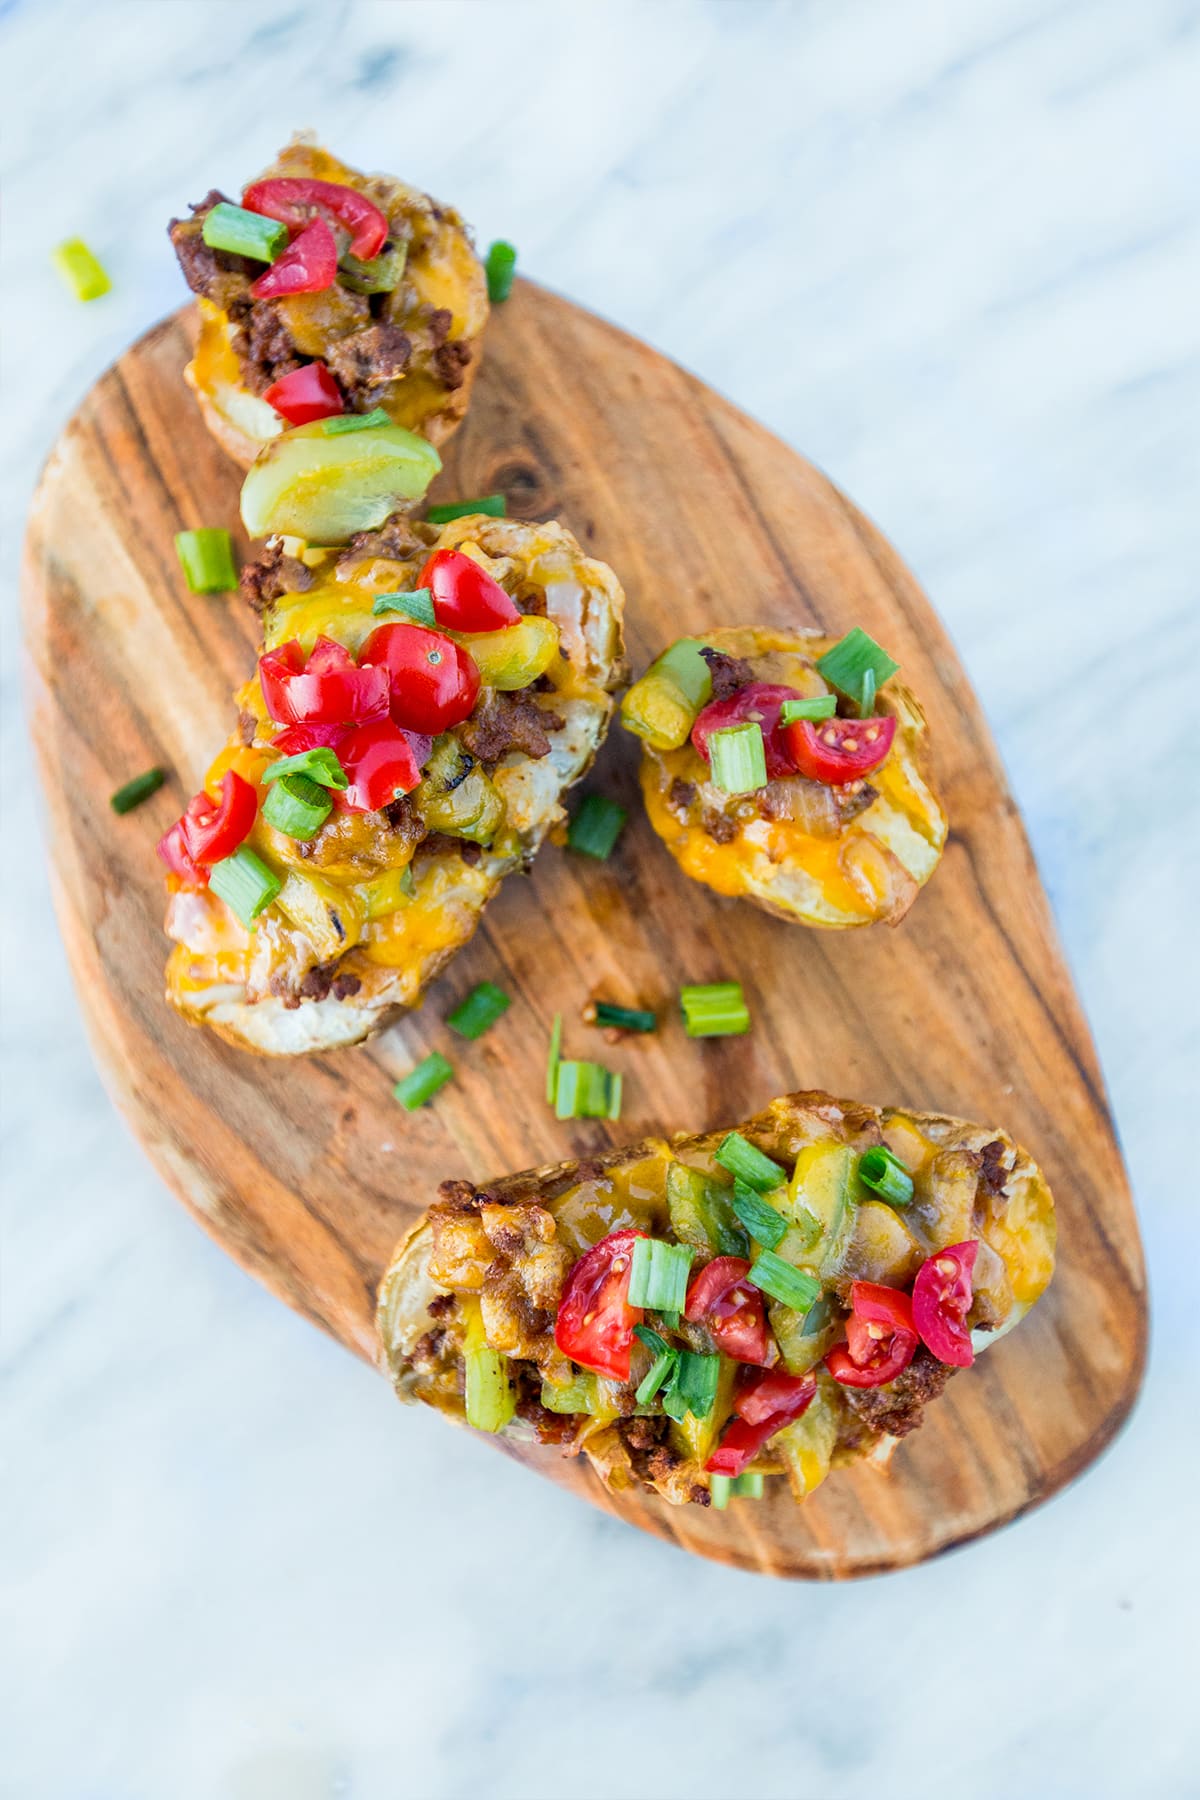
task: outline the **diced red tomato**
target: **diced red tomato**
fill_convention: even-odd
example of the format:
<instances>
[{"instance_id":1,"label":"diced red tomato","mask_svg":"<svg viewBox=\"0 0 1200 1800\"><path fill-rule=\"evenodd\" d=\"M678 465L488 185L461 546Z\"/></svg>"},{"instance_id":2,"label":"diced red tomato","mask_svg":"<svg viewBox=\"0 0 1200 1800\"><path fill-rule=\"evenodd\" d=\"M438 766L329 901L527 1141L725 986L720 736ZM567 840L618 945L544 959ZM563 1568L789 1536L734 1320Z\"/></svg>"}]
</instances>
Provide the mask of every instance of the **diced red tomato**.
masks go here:
<instances>
[{"instance_id":1,"label":"diced red tomato","mask_svg":"<svg viewBox=\"0 0 1200 1800\"><path fill-rule=\"evenodd\" d=\"M171 873L190 886L205 886L208 881L208 870L196 864L189 851L184 833L184 821L181 817L165 832L156 845L157 853Z\"/></svg>"},{"instance_id":2,"label":"diced red tomato","mask_svg":"<svg viewBox=\"0 0 1200 1800\"><path fill-rule=\"evenodd\" d=\"M692 728L691 742L705 761L709 761L708 740L715 731L753 720L759 722L763 733L767 773L771 780L794 773L794 765L778 718L784 701L801 698L796 690L783 686L754 681L725 699L712 702L700 712Z\"/></svg>"},{"instance_id":3,"label":"diced red tomato","mask_svg":"<svg viewBox=\"0 0 1200 1800\"><path fill-rule=\"evenodd\" d=\"M754 1377L743 1386L735 1402L735 1418L726 1428L719 1443L704 1466L708 1472L736 1477L744 1471L773 1436L803 1415L816 1393L816 1380L812 1374L797 1378L777 1369Z\"/></svg>"},{"instance_id":4,"label":"diced red tomato","mask_svg":"<svg viewBox=\"0 0 1200 1800\"><path fill-rule=\"evenodd\" d=\"M337 748L350 727L337 724L308 723L301 725L290 726L277 733L272 740L272 747L282 756L290 756L317 747Z\"/></svg>"},{"instance_id":5,"label":"diced red tomato","mask_svg":"<svg viewBox=\"0 0 1200 1800\"><path fill-rule=\"evenodd\" d=\"M388 219L367 197L351 187L318 179L287 177L265 178L252 184L244 191L242 202L244 208L283 223L293 230L298 230L312 218L331 219L350 233L349 249L357 259L369 260L376 256L387 240L389 230Z\"/></svg>"},{"instance_id":6,"label":"diced red tomato","mask_svg":"<svg viewBox=\"0 0 1200 1800\"><path fill-rule=\"evenodd\" d=\"M643 1319L643 1309L628 1304L634 1242L647 1234L629 1228L611 1233L585 1253L575 1264L568 1277L558 1311L555 1328L555 1345L571 1360L618 1382L629 1381L634 1327Z\"/></svg>"},{"instance_id":7,"label":"diced red tomato","mask_svg":"<svg viewBox=\"0 0 1200 1800\"><path fill-rule=\"evenodd\" d=\"M913 1303L903 1291L880 1284L856 1281L851 1288L852 1311L846 1325L847 1344L834 1346L824 1361L831 1375L843 1385L858 1388L874 1388L895 1379L911 1361L919 1338L913 1322Z\"/></svg>"},{"instance_id":8,"label":"diced red tomato","mask_svg":"<svg viewBox=\"0 0 1200 1800\"><path fill-rule=\"evenodd\" d=\"M373 631L360 651L360 664L378 670L390 683L391 716L397 725L436 735L469 717L481 687L478 668L468 652L445 635L416 625L389 622Z\"/></svg>"},{"instance_id":9,"label":"diced red tomato","mask_svg":"<svg viewBox=\"0 0 1200 1800\"><path fill-rule=\"evenodd\" d=\"M965 1322L973 1298L973 1272L978 1250L978 1240L968 1240L942 1249L926 1260L916 1277L912 1298L912 1312L916 1331L930 1351L943 1362L956 1367L970 1367L974 1359L974 1352Z\"/></svg>"},{"instance_id":10,"label":"diced red tomato","mask_svg":"<svg viewBox=\"0 0 1200 1800\"><path fill-rule=\"evenodd\" d=\"M345 408L341 390L324 362L317 360L292 371L267 389L263 397L290 425L295 426L342 414Z\"/></svg>"},{"instance_id":11,"label":"diced red tomato","mask_svg":"<svg viewBox=\"0 0 1200 1800\"><path fill-rule=\"evenodd\" d=\"M251 284L250 293L254 299L271 299L299 293L323 291L331 287L336 279L338 260L338 248L332 231L323 218L316 218L292 242L268 269Z\"/></svg>"},{"instance_id":12,"label":"diced red tomato","mask_svg":"<svg viewBox=\"0 0 1200 1800\"><path fill-rule=\"evenodd\" d=\"M802 1411L815 1391L815 1377L810 1374L800 1377L790 1374L781 1368L743 1376L734 1401L734 1414L752 1424L759 1424L779 1413L788 1412L799 1404Z\"/></svg>"},{"instance_id":13,"label":"diced red tomato","mask_svg":"<svg viewBox=\"0 0 1200 1800\"><path fill-rule=\"evenodd\" d=\"M451 549L441 549L429 558L417 578L416 586L430 589L437 623L446 629L466 633L492 632L517 622L522 615L505 589L469 556Z\"/></svg>"},{"instance_id":14,"label":"diced red tomato","mask_svg":"<svg viewBox=\"0 0 1200 1800\"><path fill-rule=\"evenodd\" d=\"M341 811L364 812L379 810L416 787L420 779L422 765L430 753L431 739L400 730L388 717L355 728L341 738L336 748L339 760L348 777L348 787L331 795Z\"/></svg>"},{"instance_id":15,"label":"diced red tomato","mask_svg":"<svg viewBox=\"0 0 1200 1800\"><path fill-rule=\"evenodd\" d=\"M256 818L258 802L256 788L234 771L228 769L222 777L219 801L203 790L192 798L182 816L164 835L157 847L158 853L171 871L187 882L202 885L212 864L232 854L249 834Z\"/></svg>"},{"instance_id":16,"label":"diced red tomato","mask_svg":"<svg viewBox=\"0 0 1200 1800\"><path fill-rule=\"evenodd\" d=\"M688 1288L684 1316L690 1321L704 1323L721 1351L740 1362L766 1367L778 1357L778 1351L767 1325L763 1297L760 1291L747 1282L750 1264L742 1258L723 1256L709 1262L693 1279Z\"/></svg>"},{"instance_id":17,"label":"diced red tomato","mask_svg":"<svg viewBox=\"0 0 1200 1800\"><path fill-rule=\"evenodd\" d=\"M783 729L787 747L796 770L811 779L830 785L837 785L858 779L880 766L891 748L896 730L896 718L889 715L859 720L834 717L818 722L799 720Z\"/></svg>"},{"instance_id":18,"label":"diced red tomato","mask_svg":"<svg viewBox=\"0 0 1200 1800\"><path fill-rule=\"evenodd\" d=\"M287 725L351 726L385 716L391 694L386 670L357 666L345 647L327 637L319 637L307 659L299 643L293 639L264 654L259 658L259 679L270 718Z\"/></svg>"}]
</instances>

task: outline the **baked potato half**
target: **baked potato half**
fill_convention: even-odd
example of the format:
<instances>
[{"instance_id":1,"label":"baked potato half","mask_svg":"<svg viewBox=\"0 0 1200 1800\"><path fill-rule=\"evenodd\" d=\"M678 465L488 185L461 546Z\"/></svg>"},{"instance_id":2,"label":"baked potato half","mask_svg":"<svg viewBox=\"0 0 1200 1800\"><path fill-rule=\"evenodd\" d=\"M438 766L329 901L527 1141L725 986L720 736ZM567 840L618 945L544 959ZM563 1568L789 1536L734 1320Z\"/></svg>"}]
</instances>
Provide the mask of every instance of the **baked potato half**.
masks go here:
<instances>
[{"instance_id":1,"label":"baked potato half","mask_svg":"<svg viewBox=\"0 0 1200 1800\"><path fill-rule=\"evenodd\" d=\"M465 415L489 307L485 275L457 212L389 175L361 175L301 133L233 205L216 189L169 227L171 240L187 283L197 298L200 322L196 351L185 372L210 432L244 468L285 425L318 418L313 396L327 395L327 413L385 411L391 420L439 444ZM255 243L255 226L230 215L250 211L275 241ZM305 266L279 274L285 257ZM308 240L308 227L316 221L317 244ZM219 245L250 245L249 254Z\"/></svg>"},{"instance_id":2,"label":"baked potato half","mask_svg":"<svg viewBox=\"0 0 1200 1800\"><path fill-rule=\"evenodd\" d=\"M377 1321L383 1362L402 1400L429 1403L460 1423L582 1452L614 1491L639 1483L674 1503L725 1504L731 1492L761 1492L761 1477L782 1473L800 1501L837 1465L867 1457L883 1462L958 1368L1019 1321L1045 1290L1054 1268L1056 1215L1039 1167L1002 1131L938 1115L878 1108L807 1091L782 1098L734 1131L649 1139L586 1162L550 1165L476 1187L452 1180L399 1247L381 1285Z\"/></svg>"},{"instance_id":3,"label":"baked potato half","mask_svg":"<svg viewBox=\"0 0 1200 1800\"><path fill-rule=\"evenodd\" d=\"M562 812L562 793L587 770L608 726L622 673L623 590L611 568L587 556L566 528L472 515L439 529L399 514L336 550L275 539L242 576L243 592L262 617L263 639L257 674L237 695L238 725L192 805L159 845L169 875L167 998L185 1017L248 1049L277 1055L321 1051L358 1041L416 1002L447 961L472 936L484 907L508 873L527 865Z\"/></svg>"},{"instance_id":4,"label":"baked potato half","mask_svg":"<svg viewBox=\"0 0 1200 1800\"><path fill-rule=\"evenodd\" d=\"M622 724L642 740L641 789L652 825L686 874L724 895L744 897L784 919L829 930L899 922L939 863L948 824L930 780L926 722L915 696L890 676L897 666L860 630L839 641L812 631L737 626L673 644L628 692L621 705Z\"/></svg>"}]
</instances>

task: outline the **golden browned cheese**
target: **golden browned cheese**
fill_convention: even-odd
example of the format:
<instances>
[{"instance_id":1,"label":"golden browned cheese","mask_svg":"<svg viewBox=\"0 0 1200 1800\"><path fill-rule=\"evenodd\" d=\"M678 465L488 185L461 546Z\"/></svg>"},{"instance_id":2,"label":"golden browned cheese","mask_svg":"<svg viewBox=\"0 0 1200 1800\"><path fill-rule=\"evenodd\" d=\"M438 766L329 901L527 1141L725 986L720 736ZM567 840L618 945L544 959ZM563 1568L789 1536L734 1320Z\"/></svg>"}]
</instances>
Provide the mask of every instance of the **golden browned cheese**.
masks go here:
<instances>
[{"instance_id":1,"label":"golden browned cheese","mask_svg":"<svg viewBox=\"0 0 1200 1800\"><path fill-rule=\"evenodd\" d=\"M427 831L445 831L445 821L420 819L421 789L397 825L381 813L350 816L334 812L311 843L297 843L258 818L247 843L284 882L280 896L247 931L212 890L176 889L168 906L167 932L176 941L167 966L167 996L182 1013L248 1047L274 1053L307 1051L356 1041L417 1000L446 961L474 932L483 909L506 875L525 864L563 813L561 794L585 772L607 728L622 670L622 589L611 569L585 554L564 527L474 516L413 534L413 556L400 560L334 551L302 552L313 573L312 587L272 602L264 616L265 649L295 638L308 651L321 634L355 651L383 620L371 610L376 595L409 589L430 550L451 546L472 555L528 610L507 632L462 638L479 665L483 683L473 718L499 693L521 692L544 723L549 753L538 758L513 749L486 770L486 790L495 824L467 858L444 834L422 848ZM262 792L262 773L277 756L271 743L279 728L268 718L257 677L236 694L240 725L209 769L205 786L215 795L224 771L233 768ZM323 969L325 993L302 993L306 976ZM336 978L353 986L349 995L328 991Z\"/></svg>"},{"instance_id":2,"label":"golden browned cheese","mask_svg":"<svg viewBox=\"0 0 1200 1800\"><path fill-rule=\"evenodd\" d=\"M302 135L295 138L257 180L284 176L322 179L355 188L372 200L389 219L390 242L405 249L402 283L369 314L360 298L338 286L320 294L290 296L276 306L301 354L325 359L337 343L377 319L403 330L413 349L406 372L373 399L396 423L441 444L465 415L480 356L480 341L488 313L486 279L467 230L457 212L391 176L360 174ZM237 349L237 329L220 307L200 298L198 343L185 375L197 397L209 428L242 467L249 467L263 444L282 430L283 420L243 380ZM464 346L456 356L453 385L439 369L438 354L442 341ZM430 314L451 314L448 330L432 332Z\"/></svg>"},{"instance_id":3,"label":"golden browned cheese","mask_svg":"<svg viewBox=\"0 0 1200 1800\"><path fill-rule=\"evenodd\" d=\"M619 1488L639 1479L673 1502L708 1498L703 1466L733 1406L733 1365L727 1363L712 1417L658 1427L656 1452L641 1453L629 1422L639 1414L633 1393L649 1366L651 1353L635 1341L629 1384L587 1376L588 1411L561 1412L554 1398L580 1377L554 1344L554 1322L565 1279L578 1257L611 1232L627 1228L693 1242L676 1201L682 1170L727 1180L714 1159L725 1132L644 1141L583 1164L565 1163L504 1178L478 1191L454 1182L398 1248L380 1291L378 1323L384 1359L402 1399L423 1401L463 1421L463 1359L466 1322L482 1320L484 1342L504 1355L526 1403L510 1432L538 1432L589 1456L606 1481ZM763 1474L786 1474L795 1498L802 1499L842 1462L887 1459L899 1435L919 1423L922 1405L939 1393L949 1372L922 1352L901 1379L862 1398L843 1389L825 1373L821 1359L842 1333L854 1280L908 1288L926 1256L954 1242L978 1240L970 1325L979 1349L1017 1324L1046 1288L1053 1274L1056 1230L1052 1197L1038 1166L1004 1132L945 1117L862 1105L811 1092L786 1096L737 1129L789 1174L788 1207L818 1193L823 1162L884 1144L905 1164L914 1182L912 1202L898 1211L859 1187L843 1219L831 1220L820 1244L789 1258L822 1281L827 1321L818 1330L772 1300L767 1309L786 1369L817 1378L817 1395L801 1419L774 1438L752 1466ZM680 1326L695 1350L713 1349L702 1326Z\"/></svg>"},{"instance_id":4,"label":"golden browned cheese","mask_svg":"<svg viewBox=\"0 0 1200 1800\"><path fill-rule=\"evenodd\" d=\"M927 730L921 707L909 690L894 678L879 691L877 712L897 719L897 732L886 761L866 778L874 796L863 811L840 805L835 791L801 778L771 783L772 815L766 817L755 795L729 796L713 785L709 766L688 741L677 749L658 751L643 743L641 784L648 815L655 830L687 875L722 894L749 899L782 918L822 928L844 929L900 920L936 867L946 839L946 818L929 780ZM836 640L816 633L787 632L765 627L737 627L705 632L703 642L749 664L754 680L791 687L806 698L831 692L814 665Z\"/></svg>"}]
</instances>

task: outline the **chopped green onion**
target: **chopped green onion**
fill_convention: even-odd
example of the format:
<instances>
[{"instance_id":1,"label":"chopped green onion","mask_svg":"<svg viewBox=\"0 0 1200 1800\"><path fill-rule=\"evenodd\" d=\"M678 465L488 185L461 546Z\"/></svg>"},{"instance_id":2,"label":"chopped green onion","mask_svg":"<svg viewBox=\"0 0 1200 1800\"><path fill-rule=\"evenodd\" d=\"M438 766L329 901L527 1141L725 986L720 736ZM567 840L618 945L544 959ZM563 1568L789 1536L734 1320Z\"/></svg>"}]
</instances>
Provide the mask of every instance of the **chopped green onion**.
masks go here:
<instances>
[{"instance_id":1,"label":"chopped green onion","mask_svg":"<svg viewBox=\"0 0 1200 1800\"><path fill-rule=\"evenodd\" d=\"M717 1510L726 1510L732 1493L733 1478L715 1473L710 1475L709 1480L710 1502L712 1507Z\"/></svg>"},{"instance_id":2,"label":"chopped green onion","mask_svg":"<svg viewBox=\"0 0 1200 1800\"><path fill-rule=\"evenodd\" d=\"M427 588L419 588L406 592L376 596L372 606L372 614L401 613L428 628L437 624L431 590Z\"/></svg>"},{"instance_id":3,"label":"chopped green onion","mask_svg":"<svg viewBox=\"0 0 1200 1800\"><path fill-rule=\"evenodd\" d=\"M864 672L859 703L860 717L867 718L873 714L877 689L876 677L873 669L869 668Z\"/></svg>"},{"instance_id":4,"label":"chopped green onion","mask_svg":"<svg viewBox=\"0 0 1200 1800\"><path fill-rule=\"evenodd\" d=\"M546 1083L546 1100L551 1105L555 1105L557 1094L558 1074L561 1062L562 1014L557 1012L553 1021L549 1044Z\"/></svg>"},{"instance_id":5,"label":"chopped green onion","mask_svg":"<svg viewBox=\"0 0 1200 1800\"><path fill-rule=\"evenodd\" d=\"M707 1037L743 1034L750 1029L751 1019L741 986L737 982L686 986L679 991L688 1037Z\"/></svg>"},{"instance_id":6,"label":"chopped green onion","mask_svg":"<svg viewBox=\"0 0 1200 1800\"><path fill-rule=\"evenodd\" d=\"M761 1498L764 1490L764 1476L762 1472L748 1470L733 1479L732 1491L735 1496L749 1498Z\"/></svg>"},{"instance_id":7,"label":"chopped green onion","mask_svg":"<svg viewBox=\"0 0 1200 1800\"><path fill-rule=\"evenodd\" d=\"M837 703L835 695L824 695L811 698L784 701L780 713L780 724L786 725L799 721L820 721L835 715Z\"/></svg>"},{"instance_id":8,"label":"chopped green onion","mask_svg":"<svg viewBox=\"0 0 1200 1800\"><path fill-rule=\"evenodd\" d=\"M685 1302L693 1252L690 1246L640 1236L634 1243L628 1299L631 1306L678 1312L682 1310Z\"/></svg>"},{"instance_id":9,"label":"chopped green onion","mask_svg":"<svg viewBox=\"0 0 1200 1800\"><path fill-rule=\"evenodd\" d=\"M498 986L488 980L476 986L468 996L447 1016L446 1023L457 1034L468 1040L476 1040L490 1029L510 1006L512 1000Z\"/></svg>"},{"instance_id":10,"label":"chopped green onion","mask_svg":"<svg viewBox=\"0 0 1200 1800\"><path fill-rule=\"evenodd\" d=\"M249 927L280 892L282 882L253 851L243 844L228 857L214 864L210 874L210 887L232 910L244 926Z\"/></svg>"},{"instance_id":11,"label":"chopped green onion","mask_svg":"<svg viewBox=\"0 0 1200 1800\"><path fill-rule=\"evenodd\" d=\"M489 301L494 304L505 301L510 295L514 278L517 256L515 248L507 241L497 240L490 245L485 261L485 268Z\"/></svg>"},{"instance_id":12,"label":"chopped green onion","mask_svg":"<svg viewBox=\"0 0 1200 1800\"><path fill-rule=\"evenodd\" d=\"M276 780L269 788L262 809L262 817L270 825L292 839L306 843L315 837L332 810L332 802L327 789L302 774L292 773Z\"/></svg>"},{"instance_id":13,"label":"chopped green onion","mask_svg":"<svg viewBox=\"0 0 1200 1800\"><path fill-rule=\"evenodd\" d=\"M769 1249L775 1250L787 1231L787 1221L781 1213L767 1202L752 1188L740 1181L735 1180L732 1202L733 1211L755 1240Z\"/></svg>"},{"instance_id":14,"label":"chopped green onion","mask_svg":"<svg viewBox=\"0 0 1200 1800\"><path fill-rule=\"evenodd\" d=\"M453 1078L453 1066L441 1053L434 1051L427 1056L407 1075L394 1085L393 1096L410 1112L425 1105Z\"/></svg>"},{"instance_id":15,"label":"chopped green onion","mask_svg":"<svg viewBox=\"0 0 1200 1800\"><path fill-rule=\"evenodd\" d=\"M762 1250L751 1267L747 1279L762 1291L798 1312L806 1313L820 1293L821 1284L817 1277L805 1271L796 1269L770 1250Z\"/></svg>"},{"instance_id":16,"label":"chopped green onion","mask_svg":"<svg viewBox=\"0 0 1200 1800\"><path fill-rule=\"evenodd\" d=\"M59 273L79 301L89 301L102 296L111 290L111 281L103 266L84 242L76 237L61 243L52 254L52 260Z\"/></svg>"},{"instance_id":17,"label":"chopped green onion","mask_svg":"<svg viewBox=\"0 0 1200 1800\"><path fill-rule=\"evenodd\" d=\"M342 256L339 267L339 279L344 287L353 292L366 295L392 292L399 284L403 276L406 263L406 248L402 245L396 245L365 261L348 253Z\"/></svg>"},{"instance_id":18,"label":"chopped green onion","mask_svg":"<svg viewBox=\"0 0 1200 1800\"><path fill-rule=\"evenodd\" d=\"M301 775L325 788L344 790L348 785L348 778L333 748L320 746L283 758L268 766L260 778L264 786L288 775Z\"/></svg>"},{"instance_id":19,"label":"chopped green onion","mask_svg":"<svg viewBox=\"0 0 1200 1800\"><path fill-rule=\"evenodd\" d=\"M636 1334L653 1349L649 1341L652 1337L661 1348L654 1352L655 1360L635 1392L636 1401L643 1406L649 1403L668 1379L673 1377L677 1366L679 1353L671 1347L657 1334L644 1327L635 1327Z\"/></svg>"},{"instance_id":20,"label":"chopped green onion","mask_svg":"<svg viewBox=\"0 0 1200 1800\"><path fill-rule=\"evenodd\" d=\"M646 1033L655 1031L657 1021L654 1011L626 1008L598 1000L594 1005L594 1022L597 1026Z\"/></svg>"},{"instance_id":21,"label":"chopped green onion","mask_svg":"<svg viewBox=\"0 0 1200 1800\"><path fill-rule=\"evenodd\" d=\"M560 1060L557 1066L555 1101L556 1116L561 1120L571 1118L599 1118L613 1120L619 1119L621 1107L622 1077L593 1062Z\"/></svg>"},{"instance_id":22,"label":"chopped green onion","mask_svg":"<svg viewBox=\"0 0 1200 1800\"><path fill-rule=\"evenodd\" d=\"M499 1352L487 1346L467 1348L464 1356L466 1379L465 1409L468 1423L474 1427L492 1433L500 1432L515 1414L515 1398L505 1370L506 1358Z\"/></svg>"},{"instance_id":23,"label":"chopped green onion","mask_svg":"<svg viewBox=\"0 0 1200 1800\"><path fill-rule=\"evenodd\" d=\"M202 235L205 245L214 249L272 264L288 241L287 225L227 202L218 202L203 217Z\"/></svg>"},{"instance_id":24,"label":"chopped green onion","mask_svg":"<svg viewBox=\"0 0 1200 1800\"><path fill-rule=\"evenodd\" d=\"M816 667L828 683L869 711L874 703L875 693L900 667L861 627L855 627L817 660ZM866 678L870 674L871 684L868 697Z\"/></svg>"},{"instance_id":25,"label":"chopped green onion","mask_svg":"<svg viewBox=\"0 0 1200 1800\"><path fill-rule=\"evenodd\" d=\"M708 742L713 784L725 793L736 795L752 792L764 787L767 782L765 747L761 725L757 721L750 720L712 732Z\"/></svg>"},{"instance_id":26,"label":"chopped green onion","mask_svg":"<svg viewBox=\"0 0 1200 1800\"><path fill-rule=\"evenodd\" d=\"M127 814L159 790L165 780L165 770L155 767L129 780L111 795L110 804L114 812L121 815Z\"/></svg>"},{"instance_id":27,"label":"chopped green onion","mask_svg":"<svg viewBox=\"0 0 1200 1800\"><path fill-rule=\"evenodd\" d=\"M337 435L389 425L393 422L387 412L381 408L376 408L364 414L342 414L322 420L322 432L324 436Z\"/></svg>"},{"instance_id":28,"label":"chopped green onion","mask_svg":"<svg viewBox=\"0 0 1200 1800\"><path fill-rule=\"evenodd\" d=\"M658 1314L661 1323L669 1329L677 1329L680 1322L680 1312L669 1309L659 1309Z\"/></svg>"},{"instance_id":29,"label":"chopped green onion","mask_svg":"<svg viewBox=\"0 0 1200 1800\"><path fill-rule=\"evenodd\" d=\"M665 1339L652 1327L639 1323L634 1326L633 1330L635 1335L653 1355L660 1355L671 1348Z\"/></svg>"},{"instance_id":30,"label":"chopped green onion","mask_svg":"<svg viewBox=\"0 0 1200 1800\"><path fill-rule=\"evenodd\" d=\"M914 1187L912 1176L896 1156L885 1147L873 1147L862 1154L858 1166L858 1175L863 1184L893 1206L907 1205L913 1197Z\"/></svg>"},{"instance_id":31,"label":"chopped green onion","mask_svg":"<svg viewBox=\"0 0 1200 1800\"><path fill-rule=\"evenodd\" d=\"M222 528L201 528L196 530L179 532L175 537L175 545L187 584L192 592L206 594L232 591L238 587L238 572L234 559L229 532Z\"/></svg>"},{"instance_id":32,"label":"chopped green onion","mask_svg":"<svg viewBox=\"0 0 1200 1800\"><path fill-rule=\"evenodd\" d=\"M786 1179L786 1171L775 1161L760 1151L738 1132L734 1131L725 1137L715 1154L715 1160L743 1183L760 1193L768 1192L782 1184Z\"/></svg>"},{"instance_id":33,"label":"chopped green onion","mask_svg":"<svg viewBox=\"0 0 1200 1800\"><path fill-rule=\"evenodd\" d=\"M426 518L430 524L444 525L462 517L481 515L496 517L506 517L506 496L498 493L459 502L435 505L427 507Z\"/></svg>"},{"instance_id":34,"label":"chopped green onion","mask_svg":"<svg viewBox=\"0 0 1200 1800\"><path fill-rule=\"evenodd\" d=\"M721 1359L719 1355L698 1353L682 1350L678 1354L679 1359L672 1378L670 1391L673 1398L682 1403L683 1409L698 1419L706 1418L712 1410L718 1386ZM671 1414L678 1419L677 1413Z\"/></svg>"},{"instance_id":35,"label":"chopped green onion","mask_svg":"<svg viewBox=\"0 0 1200 1800\"><path fill-rule=\"evenodd\" d=\"M572 850L605 861L611 854L627 819L627 811L614 801L603 795L592 793L585 797L568 828L567 843Z\"/></svg>"}]
</instances>

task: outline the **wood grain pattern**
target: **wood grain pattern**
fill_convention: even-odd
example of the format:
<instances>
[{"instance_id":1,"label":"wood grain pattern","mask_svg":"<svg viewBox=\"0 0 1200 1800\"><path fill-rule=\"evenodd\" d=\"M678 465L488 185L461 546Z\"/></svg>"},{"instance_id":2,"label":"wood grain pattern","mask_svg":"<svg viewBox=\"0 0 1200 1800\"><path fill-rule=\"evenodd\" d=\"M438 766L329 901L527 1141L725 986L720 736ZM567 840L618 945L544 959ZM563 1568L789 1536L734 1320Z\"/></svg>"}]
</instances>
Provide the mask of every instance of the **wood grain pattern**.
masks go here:
<instances>
[{"instance_id":1,"label":"wood grain pattern","mask_svg":"<svg viewBox=\"0 0 1200 1800\"><path fill-rule=\"evenodd\" d=\"M422 1010L366 1046L299 1063L257 1060L182 1022L162 1000L163 892L152 847L227 734L231 691L251 669L255 623L236 602L188 595L171 546L176 529L236 520L239 473L207 436L182 383L187 314L149 332L96 386L62 437L39 489L27 540L26 605L34 729L45 787L58 913L99 1063L111 1093L165 1179L223 1245L274 1291L363 1357L374 1357L373 1294L393 1243L446 1175L483 1178L663 1130L712 1128L753 1113L774 1095L805 1086L1003 1125L1041 1161L1059 1203L1061 1260L1053 1287L1030 1320L954 1383L884 1476L864 1468L837 1474L801 1509L784 1493L722 1513L606 1495L583 1464L532 1450L520 1459L632 1523L712 1558L783 1576L846 1577L904 1566L992 1529L1052 1494L1096 1457L1125 1417L1140 1385L1147 1331L1138 1230L1092 1045L1057 944L1036 869L979 708L940 624L896 553L824 476L685 372L593 317L524 282L491 323L471 416L447 449L440 497L506 490L516 517L559 517L619 572L629 594L628 645L636 669L675 635L720 623L796 624L840 631L859 621L895 653L927 710L951 834L943 865L900 928L827 935L788 925L687 882L649 829L636 798L636 744L616 730L589 782L626 802L632 823L607 866L547 847L531 880L512 880ZM550 1018L563 1010L568 1054L602 1054L627 1077L620 1126L558 1125L543 1102L542 1073ZM748 1039L690 1043L673 1008L680 982L741 979L756 1023ZM442 1020L452 1005L484 976L515 996L504 1022L474 1047L452 1040ZM578 1014L593 994L662 1010L659 1034L605 1049ZM390 1083L431 1047L451 1053L459 1080L412 1118L392 1102ZM123 820L110 813L107 795L132 773L160 761L176 774L155 799Z\"/></svg>"}]
</instances>

